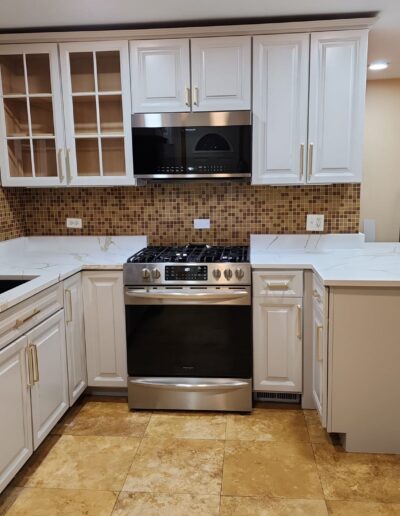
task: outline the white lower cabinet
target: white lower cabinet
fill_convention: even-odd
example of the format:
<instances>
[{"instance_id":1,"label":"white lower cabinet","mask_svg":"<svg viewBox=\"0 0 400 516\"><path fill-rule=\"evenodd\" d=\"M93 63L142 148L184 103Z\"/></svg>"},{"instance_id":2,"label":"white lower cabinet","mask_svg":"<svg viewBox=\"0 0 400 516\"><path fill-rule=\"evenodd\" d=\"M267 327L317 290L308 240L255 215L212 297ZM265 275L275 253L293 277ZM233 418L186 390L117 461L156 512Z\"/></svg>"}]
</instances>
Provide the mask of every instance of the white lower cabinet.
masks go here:
<instances>
[{"instance_id":1,"label":"white lower cabinet","mask_svg":"<svg viewBox=\"0 0 400 516\"><path fill-rule=\"evenodd\" d=\"M302 392L302 298L287 298L253 297L253 326L254 382L253 389L257 391L278 392Z\"/></svg>"},{"instance_id":2,"label":"white lower cabinet","mask_svg":"<svg viewBox=\"0 0 400 516\"><path fill-rule=\"evenodd\" d=\"M29 348L32 355L33 383L31 390L32 416L34 450L36 449L69 407L66 347L65 343L64 310L61 310L35 328L27 334Z\"/></svg>"},{"instance_id":3,"label":"white lower cabinet","mask_svg":"<svg viewBox=\"0 0 400 516\"><path fill-rule=\"evenodd\" d=\"M69 401L71 407L83 392L87 385L86 351L84 329L83 303L82 290L81 273L78 273L64 281L65 330L66 336L67 359L68 365Z\"/></svg>"},{"instance_id":4,"label":"white lower cabinet","mask_svg":"<svg viewBox=\"0 0 400 516\"><path fill-rule=\"evenodd\" d=\"M24 336L0 351L0 434L1 438L0 449L0 493L31 455L33 450L32 435L31 405L27 374L26 356L28 339Z\"/></svg>"},{"instance_id":5,"label":"white lower cabinet","mask_svg":"<svg viewBox=\"0 0 400 516\"><path fill-rule=\"evenodd\" d=\"M125 323L125 310L123 294L123 271L106 271L96 272L83 272L83 288L86 346L88 378L88 385L102 387L127 387L127 369Z\"/></svg>"}]
</instances>

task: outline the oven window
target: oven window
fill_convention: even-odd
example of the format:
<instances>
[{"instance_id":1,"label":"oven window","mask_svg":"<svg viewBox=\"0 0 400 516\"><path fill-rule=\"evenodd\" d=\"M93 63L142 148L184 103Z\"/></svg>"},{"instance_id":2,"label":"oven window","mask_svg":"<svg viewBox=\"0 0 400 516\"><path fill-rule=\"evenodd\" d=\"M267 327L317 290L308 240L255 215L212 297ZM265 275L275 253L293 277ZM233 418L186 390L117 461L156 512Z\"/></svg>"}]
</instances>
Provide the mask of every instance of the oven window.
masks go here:
<instances>
[{"instance_id":1,"label":"oven window","mask_svg":"<svg viewBox=\"0 0 400 516\"><path fill-rule=\"evenodd\" d=\"M159 128L132 128L134 167L135 175L152 174L178 174L249 173L251 172L251 126L225 126L223 127L181 127Z\"/></svg>"},{"instance_id":2,"label":"oven window","mask_svg":"<svg viewBox=\"0 0 400 516\"><path fill-rule=\"evenodd\" d=\"M252 335L251 306L241 306L169 305L152 305L144 306L128 305L126 310L128 366L129 376L189 377L244 378L251 378Z\"/></svg>"}]
</instances>

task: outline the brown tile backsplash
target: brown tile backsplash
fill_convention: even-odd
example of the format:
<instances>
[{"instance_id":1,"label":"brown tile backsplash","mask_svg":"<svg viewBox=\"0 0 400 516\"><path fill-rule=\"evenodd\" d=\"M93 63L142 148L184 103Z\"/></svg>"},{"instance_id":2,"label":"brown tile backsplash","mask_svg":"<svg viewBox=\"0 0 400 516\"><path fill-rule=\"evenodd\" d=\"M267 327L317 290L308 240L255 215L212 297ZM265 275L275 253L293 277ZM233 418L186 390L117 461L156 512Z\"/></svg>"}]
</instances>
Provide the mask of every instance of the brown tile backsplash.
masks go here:
<instances>
[{"instance_id":1,"label":"brown tile backsplash","mask_svg":"<svg viewBox=\"0 0 400 516\"><path fill-rule=\"evenodd\" d=\"M27 189L22 192L6 191L0 192L0 205L4 207L1 216L7 223L6 239L23 233L24 224L15 217L15 206L7 211L5 205L13 205L13 197L23 197L23 202L27 235L118 235L147 234L151 244L181 244L189 242L206 242L214 244L247 244L251 233L304 233L306 213L323 213L325 217L325 233L357 232L359 228L360 186L353 184L295 187L252 186L241 184L181 184L149 185L142 187L43 189ZM83 230L70 230L65 227L66 217L79 217L83 219ZM193 230L193 218L211 218L211 230Z\"/></svg>"},{"instance_id":2,"label":"brown tile backsplash","mask_svg":"<svg viewBox=\"0 0 400 516\"><path fill-rule=\"evenodd\" d=\"M24 203L25 193L23 190L16 188L10 188L6 189L0 187L0 241L18 237L25 236L27 232L26 223Z\"/></svg>"}]
</instances>

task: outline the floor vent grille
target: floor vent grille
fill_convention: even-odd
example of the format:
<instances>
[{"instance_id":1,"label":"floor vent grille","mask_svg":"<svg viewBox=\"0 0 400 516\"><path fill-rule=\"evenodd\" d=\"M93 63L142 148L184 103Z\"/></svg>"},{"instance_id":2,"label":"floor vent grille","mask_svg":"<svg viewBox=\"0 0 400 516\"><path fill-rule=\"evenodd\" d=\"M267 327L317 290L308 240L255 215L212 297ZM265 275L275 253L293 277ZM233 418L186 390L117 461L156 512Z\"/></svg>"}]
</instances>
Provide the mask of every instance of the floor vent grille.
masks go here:
<instances>
[{"instance_id":1,"label":"floor vent grille","mask_svg":"<svg viewBox=\"0 0 400 516\"><path fill-rule=\"evenodd\" d=\"M257 401L279 402L282 403L299 403L301 400L301 394L285 393L261 392L254 392L254 399Z\"/></svg>"}]
</instances>

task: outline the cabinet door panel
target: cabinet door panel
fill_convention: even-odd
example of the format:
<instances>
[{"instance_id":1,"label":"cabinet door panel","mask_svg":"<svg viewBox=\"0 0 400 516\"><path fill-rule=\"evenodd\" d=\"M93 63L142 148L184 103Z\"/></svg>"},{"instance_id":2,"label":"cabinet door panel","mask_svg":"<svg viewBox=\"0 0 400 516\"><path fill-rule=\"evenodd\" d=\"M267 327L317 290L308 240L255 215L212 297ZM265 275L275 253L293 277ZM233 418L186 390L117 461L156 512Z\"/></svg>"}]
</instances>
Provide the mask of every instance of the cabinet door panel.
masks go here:
<instances>
[{"instance_id":1,"label":"cabinet door panel","mask_svg":"<svg viewBox=\"0 0 400 516\"><path fill-rule=\"evenodd\" d=\"M2 444L0 448L0 492L1 492L33 452L32 441L31 410L27 373L26 360L27 338L23 337L6 347L0 353L0 432Z\"/></svg>"},{"instance_id":2,"label":"cabinet door panel","mask_svg":"<svg viewBox=\"0 0 400 516\"><path fill-rule=\"evenodd\" d=\"M55 44L1 45L0 52L0 166L3 186L62 186L66 185L65 174L65 165L59 157L64 147L64 132L58 52L56 43Z\"/></svg>"},{"instance_id":3,"label":"cabinet door panel","mask_svg":"<svg viewBox=\"0 0 400 516\"><path fill-rule=\"evenodd\" d=\"M66 343L68 366L69 401L71 407L87 387L87 381L86 351L84 329L83 302L81 280L81 273L68 278L64 283Z\"/></svg>"},{"instance_id":4,"label":"cabinet door panel","mask_svg":"<svg viewBox=\"0 0 400 516\"><path fill-rule=\"evenodd\" d=\"M254 390L259 391L282 392L301 392L302 388L302 298L297 298L274 300L262 297L255 297L253 301L254 363Z\"/></svg>"},{"instance_id":5,"label":"cabinet door panel","mask_svg":"<svg viewBox=\"0 0 400 516\"><path fill-rule=\"evenodd\" d=\"M132 88L132 109L134 113L159 112L173 112L190 111L189 95L190 85L190 73L189 40L185 39L164 40L131 41L130 45Z\"/></svg>"},{"instance_id":6,"label":"cabinet door panel","mask_svg":"<svg viewBox=\"0 0 400 516\"><path fill-rule=\"evenodd\" d=\"M232 37L200 38L191 40L192 91L192 111L211 111L246 110L251 109L251 38L246 36Z\"/></svg>"},{"instance_id":7,"label":"cabinet door panel","mask_svg":"<svg viewBox=\"0 0 400 516\"><path fill-rule=\"evenodd\" d=\"M312 155L309 161L308 182L315 183L361 182L362 152L367 60L367 30L357 30L311 34L309 137L309 143L312 147Z\"/></svg>"},{"instance_id":8,"label":"cabinet door panel","mask_svg":"<svg viewBox=\"0 0 400 516\"><path fill-rule=\"evenodd\" d=\"M87 352L88 386L114 387L125 387L127 383L127 371L125 325L125 309L124 305L122 272L88 272L83 274L83 286L86 342Z\"/></svg>"},{"instance_id":9,"label":"cabinet door panel","mask_svg":"<svg viewBox=\"0 0 400 516\"><path fill-rule=\"evenodd\" d=\"M60 54L65 117L68 175L68 183L72 185L93 186L134 185L131 128L131 103L128 41L101 41L103 42L67 43L60 45ZM106 162L107 151L103 151L103 137L112 137L117 139L118 153L117 169Z\"/></svg>"},{"instance_id":10,"label":"cabinet door panel","mask_svg":"<svg viewBox=\"0 0 400 516\"><path fill-rule=\"evenodd\" d=\"M309 34L296 34L294 35L282 35L260 36L254 38L253 87L253 184L296 184L305 182L304 168L306 163L308 96Z\"/></svg>"},{"instance_id":11,"label":"cabinet door panel","mask_svg":"<svg viewBox=\"0 0 400 516\"><path fill-rule=\"evenodd\" d=\"M29 345L36 347L38 378L31 389L33 432L34 450L38 447L68 408L69 406L68 391L67 362L65 340L64 310L61 310L27 334Z\"/></svg>"}]
</instances>

